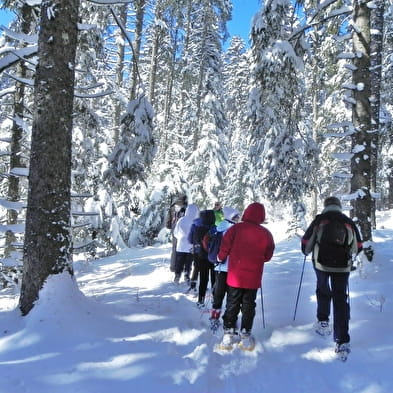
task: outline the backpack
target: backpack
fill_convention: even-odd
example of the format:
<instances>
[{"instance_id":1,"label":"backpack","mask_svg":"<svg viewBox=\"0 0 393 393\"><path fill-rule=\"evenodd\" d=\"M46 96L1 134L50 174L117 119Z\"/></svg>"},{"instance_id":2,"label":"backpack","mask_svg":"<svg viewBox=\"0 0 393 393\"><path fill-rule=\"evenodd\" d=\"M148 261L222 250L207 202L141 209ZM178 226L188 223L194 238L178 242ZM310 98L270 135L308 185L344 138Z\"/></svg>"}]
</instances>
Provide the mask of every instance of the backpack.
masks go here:
<instances>
[{"instance_id":1,"label":"backpack","mask_svg":"<svg viewBox=\"0 0 393 393\"><path fill-rule=\"evenodd\" d=\"M200 218L194 221L191 227L190 233L188 235L188 239L191 244L193 244L193 253L205 258L207 255L207 251L204 245L205 241L205 236L214 225L214 220L215 218L213 210L206 210L200 212Z\"/></svg>"},{"instance_id":2,"label":"backpack","mask_svg":"<svg viewBox=\"0 0 393 393\"><path fill-rule=\"evenodd\" d=\"M217 256L220 248L221 242L223 236L223 232L217 230L216 225L209 230L209 231L204 237L203 241L202 243L204 248L207 253L207 257L210 263L217 264Z\"/></svg>"},{"instance_id":3,"label":"backpack","mask_svg":"<svg viewBox=\"0 0 393 393\"><path fill-rule=\"evenodd\" d=\"M317 242L319 246L318 257L318 261L322 266L337 268L347 268L350 258L350 248L346 223L339 215L331 215L324 217L320 220L317 231Z\"/></svg>"}]
</instances>

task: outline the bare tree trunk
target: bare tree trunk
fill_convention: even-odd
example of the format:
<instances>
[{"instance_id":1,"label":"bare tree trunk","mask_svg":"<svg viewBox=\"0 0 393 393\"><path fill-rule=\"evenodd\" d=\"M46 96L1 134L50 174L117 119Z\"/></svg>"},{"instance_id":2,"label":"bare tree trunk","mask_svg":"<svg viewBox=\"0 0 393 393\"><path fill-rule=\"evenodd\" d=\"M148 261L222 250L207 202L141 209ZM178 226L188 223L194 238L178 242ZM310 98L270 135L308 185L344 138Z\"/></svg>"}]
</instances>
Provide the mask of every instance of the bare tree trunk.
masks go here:
<instances>
[{"instance_id":1,"label":"bare tree trunk","mask_svg":"<svg viewBox=\"0 0 393 393\"><path fill-rule=\"evenodd\" d=\"M353 74L353 82L357 87L354 91L354 97L356 102L353 107L352 116L353 123L356 131L353 135L352 140L353 156L351 162L351 171L352 175L351 184L351 193L357 197L353 202L354 212L354 217L359 225L364 241L372 241L371 220L371 195L370 191L371 183L371 135L369 132L371 129L371 111L369 99L371 94L370 79L370 10L367 6L367 1L356 1L354 7L354 12L353 17L355 26L353 40L353 49L355 54L354 63L356 68Z\"/></svg>"},{"instance_id":2,"label":"bare tree trunk","mask_svg":"<svg viewBox=\"0 0 393 393\"><path fill-rule=\"evenodd\" d=\"M162 29L160 24L155 24L154 29L152 43L150 67L149 78L149 82L148 99L150 103L154 104L156 79L158 66L158 56L162 33ZM162 1L157 1L155 11L155 20L159 21L162 20L163 14L163 10Z\"/></svg>"},{"instance_id":3,"label":"bare tree trunk","mask_svg":"<svg viewBox=\"0 0 393 393\"><path fill-rule=\"evenodd\" d=\"M39 292L49 275L56 274L66 271L73 275L70 224L71 153L73 100L75 72L75 56L77 41L77 28L79 0L53 0L43 2L41 8L41 19L38 50L39 60L36 73L35 84L34 118L33 122L29 180L28 205L27 209L23 275L20 300L19 305L23 315L29 313L39 296Z\"/></svg>"},{"instance_id":4,"label":"bare tree trunk","mask_svg":"<svg viewBox=\"0 0 393 393\"><path fill-rule=\"evenodd\" d=\"M376 206L377 184L378 157L379 155L379 135L380 129L379 125L380 121L380 99L382 64L383 34L384 24L384 0L376 0L374 3L376 4L376 8L371 11L371 28L374 32L371 37L370 51L371 91L371 97L370 99L372 115L371 132L372 143L371 162L371 191L373 195L372 201L371 222L374 229L376 228Z\"/></svg>"},{"instance_id":5,"label":"bare tree trunk","mask_svg":"<svg viewBox=\"0 0 393 393\"><path fill-rule=\"evenodd\" d=\"M115 73L116 75L116 84L120 90L123 84L125 51L125 47L124 43L125 37L122 29L119 29L119 33L122 38L122 42L117 44L117 56ZM115 100L114 105L113 121L114 135L114 144L117 144L119 142L120 126L121 104L120 100ZM127 5L120 6L120 19L123 25L126 26L127 18Z\"/></svg>"},{"instance_id":6,"label":"bare tree trunk","mask_svg":"<svg viewBox=\"0 0 393 393\"><path fill-rule=\"evenodd\" d=\"M130 101L136 99L137 95L137 88L139 85L139 77L138 70L140 55L142 36L143 22L145 11L146 0L136 0L134 2L136 9L136 14L135 37L135 44L133 47L132 70L131 75L131 82Z\"/></svg>"},{"instance_id":7,"label":"bare tree trunk","mask_svg":"<svg viewBox=\"0 0 393 393\"><path fill-rule=\"evenodd\" d=\"M16 83L16 90L14 96L14 109L12 130L10 150L10 169L27 166L22 159L21 148L22 150L23 128L21 121L24 117L25 93L25 83L18 81ZM8 200L15 202L20 200L20 195L19 178L16 176L10 176L8 180ZM31 7L24 4L21 11L21 32L29 35L31 26ZM5 257L9 257L16 247L13 244L16 240L15 234L11 231L6 231L5 253L4 251ZM7 212L7 223L10 225L17 224L18 218L18 211L10 209ZM25 62L20 62L17 67L18 69L18 76L21 80L27 77L27 68Z\"/></svg>"}]
</instances>

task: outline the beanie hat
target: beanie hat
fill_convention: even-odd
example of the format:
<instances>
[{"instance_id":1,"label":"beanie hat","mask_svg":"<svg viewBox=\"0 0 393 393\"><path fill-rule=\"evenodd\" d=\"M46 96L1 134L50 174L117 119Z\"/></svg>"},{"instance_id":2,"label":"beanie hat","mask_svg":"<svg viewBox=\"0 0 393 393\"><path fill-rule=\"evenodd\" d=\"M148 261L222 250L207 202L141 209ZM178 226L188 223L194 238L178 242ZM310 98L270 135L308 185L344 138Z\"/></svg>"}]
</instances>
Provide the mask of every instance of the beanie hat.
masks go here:
<instances>
[{"instance_id":1,"label":"beanie hat","mask_svg":"<svg viewBox=\"0 0 393 393\"><path fill-rule=\"evenodd\" d=\"M324 200L324 207L326 207L330 205L336 205L340 207L341 209L341 203L339 199L336 197L332 196L327 198Z\"/></svg>"},{"instance_id":2,"label":"beanie hat","mask_svg":"<svg viewBox=\"0 0 393 393\"><path fill-rule=\"evenodd\" d=\"M239 216L240 216L240 212L236 209L229 207L223 207L224 218L228 220L232 220L234 217Z\"/></svg>"}]
</instances>

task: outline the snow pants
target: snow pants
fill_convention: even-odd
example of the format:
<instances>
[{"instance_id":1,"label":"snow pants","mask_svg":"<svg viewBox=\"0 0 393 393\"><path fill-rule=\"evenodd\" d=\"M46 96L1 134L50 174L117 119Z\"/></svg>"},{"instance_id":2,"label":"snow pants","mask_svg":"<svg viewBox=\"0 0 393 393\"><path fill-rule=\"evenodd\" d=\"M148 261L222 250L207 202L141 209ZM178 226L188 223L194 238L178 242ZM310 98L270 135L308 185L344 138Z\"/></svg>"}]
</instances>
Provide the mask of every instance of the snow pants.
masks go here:
<instances>
[{"instance_id":1,"label":"snow pants","mask_svg":"<svg viewBox=\"0 0 393 393\"><path fill-rule=\"evenodd\" d=\"M222 308L223 301L227 292L227 285L226 281L227 277L227 272L225 271L216 271L216 275L214 287L214 292L212 308L217 310Z\"/></svg>"},{"instance_id":2,"label":"snow pants","mask_svg":"<svg viewBox=\"0 0 393 393\"><path fill-rule=\"evenodd\" d=\"M186 279L190 277L191 265L192 265L193 255L190 253L180 252L176 252L176 256L175 275L180 278L183 271Z\"/></svg>"},{"instance_id":3,"label":"snow pants","mask_svg":"<svg viewBox=\"0 0 393 393\"><path fill-rule=\"evenodd\" d=\"M317 300L317 317L318 321L328 321L329 319L331 307L331 303L333 303L333 327L334 341L340 344L350 342L349 330L350 308L349 301L349 297L347 292L348 286L349 273L340 273L326 272L315 269L317 280L316 294Z\"/></svg>"},{"instance_id":4,"label":"snow pants","mask_svg":"<svg viewBox=\"0 0 393 393\"><path fill-rule=\"evenodd\" d=\"M206 256L206 257L199 255L194 255L194 270L196 267L199 272L199 277L198 300L199 303L205 303L205 297L209 281L209 277L211 282L211 287L213 290L215 281L215 277L214 264L210 263Z\"/></svg>"},{"instance_id":5,"label":"snow pants","mask_svg":"<svg viewBox=\"0 0 393 393\"><path fill-rule=\"evenodd\" d=\"M239 312L242 311L242 316L240 330L244 329L248 332L252 331L253 322L255 315L257 289L245 289L232 287L228 285L227 300L226 309L223 317L224 325L224 329L232 328L236 328L237 321Z\"/></svg>"}]
</instances>

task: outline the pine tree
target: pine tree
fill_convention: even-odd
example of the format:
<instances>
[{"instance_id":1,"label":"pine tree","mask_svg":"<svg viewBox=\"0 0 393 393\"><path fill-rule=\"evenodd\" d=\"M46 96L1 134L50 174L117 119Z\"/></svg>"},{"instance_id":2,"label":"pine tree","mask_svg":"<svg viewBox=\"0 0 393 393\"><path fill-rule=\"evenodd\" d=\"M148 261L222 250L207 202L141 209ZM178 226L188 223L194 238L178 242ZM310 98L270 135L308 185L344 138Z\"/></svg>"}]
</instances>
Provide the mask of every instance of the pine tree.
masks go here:
<instances>
[{"instance_id":1,"label":"pine tree","mask_svg":"<svg viewBox=\"0 0 393 393\"><path fill-rule=\"evenodd\" d=\"M291 33L293 10L289 1L265 1L264 6L255 19L252 29L252 48L253 54L252 77L250 99L250 154L254 175L252 187L258 198L266 197L272 200L283 201L297 199L301 197L305 191L308 179L306 166L303 157L305 150L303 142L299 134L298 125L302 103L303 87L300 77L304 70L301 50L299 46L294 47L289 40Z\"/></svg>"},{"instance_id":2,"label":"pine tree","mask_svg":"<svg viewBox=\"0 0 393 393\"><path fill-rule=\"evenodd\" d=\"M39 60L35 82L35 110L33 126L30 162L28 203L27 210L23 277L19 307L24 315L31 310L40 290L48 276L66 271L73 275L70 224L71 155L74 72L77 37L77 27L79 0L70 0L65 2L50 3L44 2L41 7L41 21L39 39ZM62 116L57 115L61 112Z\"/></svg>"}]
</instances>

